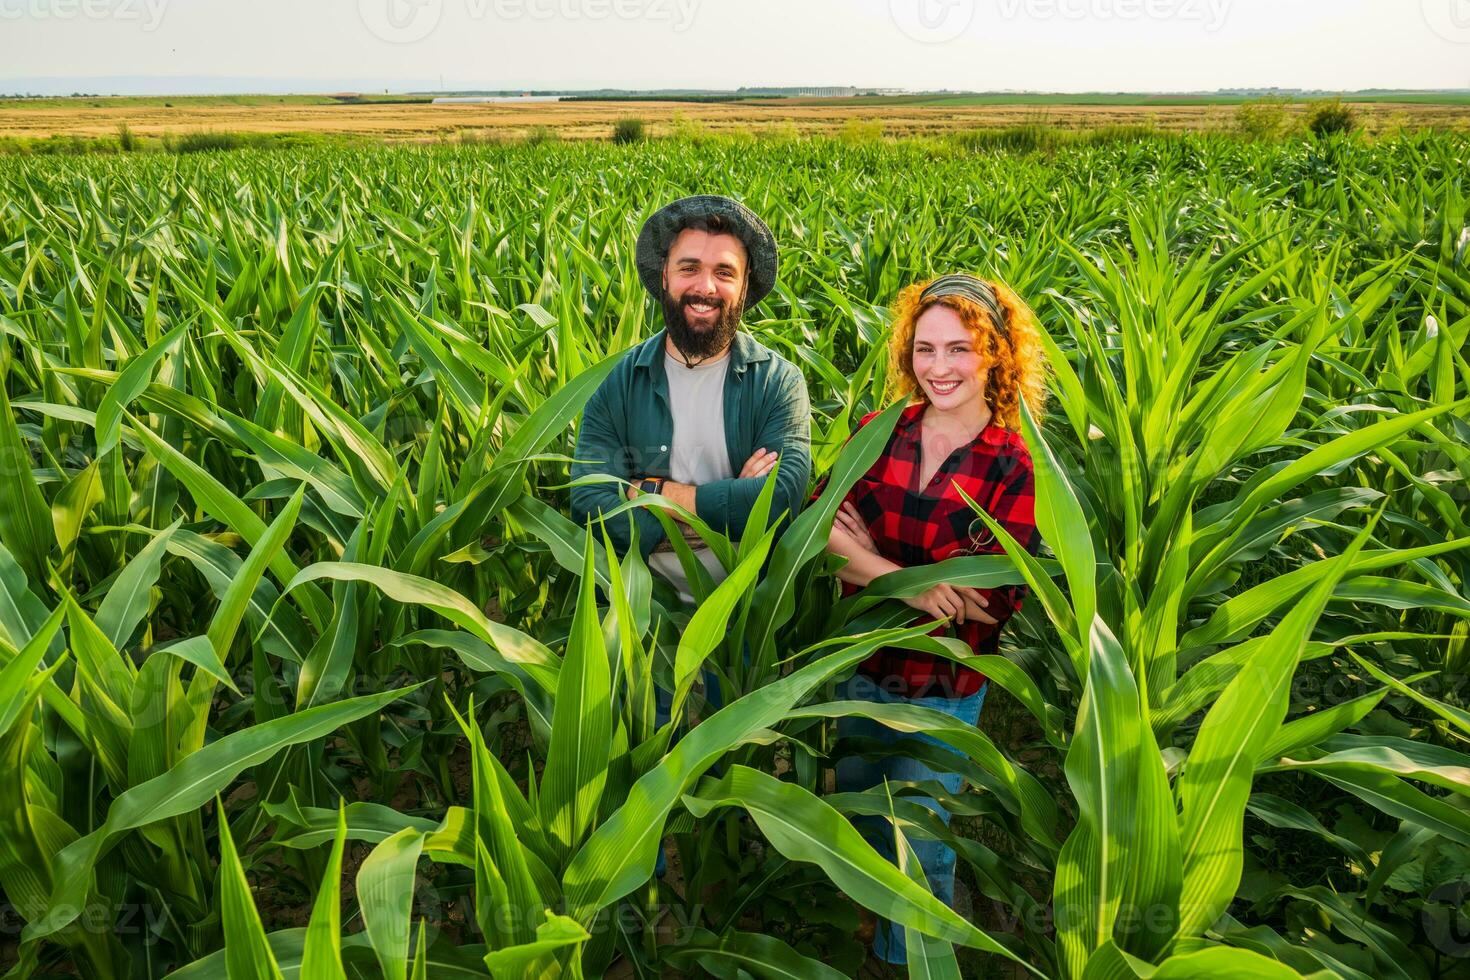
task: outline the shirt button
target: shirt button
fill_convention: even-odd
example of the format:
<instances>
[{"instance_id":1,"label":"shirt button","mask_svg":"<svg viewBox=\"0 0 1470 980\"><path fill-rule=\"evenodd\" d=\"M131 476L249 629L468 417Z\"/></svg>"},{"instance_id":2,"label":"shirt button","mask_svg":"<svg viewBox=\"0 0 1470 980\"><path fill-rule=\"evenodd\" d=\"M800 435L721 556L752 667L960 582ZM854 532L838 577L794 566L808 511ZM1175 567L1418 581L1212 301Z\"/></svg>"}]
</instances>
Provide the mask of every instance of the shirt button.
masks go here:
<instances>
[{"instance_id":1,"label":"shirt button","mask_svg":"<svg viewBox=\"0 0 1470 980\"><path fill-rule=\"evenodd\" d=\"M664 452L668 451L668 446L666 445L661 445L660 448L660 452Z\"/></svg>"}]
</instances>

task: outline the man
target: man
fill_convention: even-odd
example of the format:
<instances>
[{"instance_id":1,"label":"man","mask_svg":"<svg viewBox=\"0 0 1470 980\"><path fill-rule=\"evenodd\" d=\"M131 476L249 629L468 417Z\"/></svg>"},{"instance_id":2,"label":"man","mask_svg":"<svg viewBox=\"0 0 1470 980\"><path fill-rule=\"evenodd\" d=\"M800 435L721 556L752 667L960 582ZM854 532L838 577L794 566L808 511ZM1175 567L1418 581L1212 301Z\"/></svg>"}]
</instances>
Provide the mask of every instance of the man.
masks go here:
<instances>
[{"instance_id":1,"label":"man","mask_svg":"<svg viewBox=\"0 0 1470 980\"><path fill-rule=\"evenodd\" d=\"M738 539L769 471L779 462L771 514L797 514L810 476L810 409L804 378L795 366L738 329L744 310L764 298L775 285L778 263L775 241L767 226L746 207L724 196L694 196L667 205L646 222L637 242L637 267L644 286L661 302L666 329L627 352L587 403L579 432L572 476L611 475L634 485L602 482L572 488L573 518L583 524L643 492L661 494L724 534ZM672 584L686 604L694 601L687 578L658 518L643 508L633 510L640 550L653 570ZM689 528L682 528L696 556L718 582L726 572ZM629 520L626 515L607 521L608 533L620 553L630 546Z\"/></svg>"}]
</instances>

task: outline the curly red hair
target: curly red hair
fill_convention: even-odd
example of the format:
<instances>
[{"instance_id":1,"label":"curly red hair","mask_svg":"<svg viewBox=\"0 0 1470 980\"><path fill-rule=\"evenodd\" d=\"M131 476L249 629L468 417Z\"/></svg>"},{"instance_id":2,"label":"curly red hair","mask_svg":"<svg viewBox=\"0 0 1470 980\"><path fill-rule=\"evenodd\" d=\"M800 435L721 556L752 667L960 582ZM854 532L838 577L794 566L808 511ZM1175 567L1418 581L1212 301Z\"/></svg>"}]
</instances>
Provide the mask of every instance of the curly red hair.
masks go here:
<instances>
[{"instance_id":1,"label":"curly red hair","mask_svg":"<svg viewBox=\"0 0 1470 980\"><path fill-rule=\"evenodd\" d=\"M889 350L889 396L917 403L926 400L913 369L913 347L916 324L922 314L935 305L943 305L958 314L975 339L976 350L988 372L984 391L996 422L1014 431L1020 431L1020 405L1022 398L1039 424L1045 412L1047 364L1036 315L1008 286L992 280L984 279L994 290L1006 320L1005 331L998 330L989 313L975 301L956 296L943 296L920 303L920 296L932 280L911 285L900 292L892 309L893 320Z\"/></svg>"}]
</instances>

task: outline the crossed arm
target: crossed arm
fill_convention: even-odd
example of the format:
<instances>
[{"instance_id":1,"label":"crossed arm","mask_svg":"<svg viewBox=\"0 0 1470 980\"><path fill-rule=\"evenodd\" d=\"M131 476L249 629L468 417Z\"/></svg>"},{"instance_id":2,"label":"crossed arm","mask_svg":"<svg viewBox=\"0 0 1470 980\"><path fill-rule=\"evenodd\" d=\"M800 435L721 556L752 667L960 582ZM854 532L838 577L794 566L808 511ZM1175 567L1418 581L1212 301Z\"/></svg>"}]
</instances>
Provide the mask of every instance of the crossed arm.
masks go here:
<instances>
[{"instance_id":1,"label":"crossed arm","mask_svg":"<svg viewBox=\"0 0 1470 980\"><path fill-rule=\"evenodd\" d=\"M746 461L737 475L736 479L764 479L774 466L779 456L778 451L759 448ZM660 489L659 494L691 513L696 512L698 486L665 479ZM648 477L638 476L629 481L634 485L625 489L628 499L635 499L641 492L637 485ZM684 520L680 515L674 514L675 520Z\"/></svg>"},{"instance_id":2,"label":"crossed arm","mask_svg":"<svg viewBox=\"0 0 1470 980\"><path fill-rule=\"evenodd\" d=\"M864 588L875 579L904 567L880 555L863 519L850 502L844 501L839 509L829 534L828 551L847 559L847 563L835 573L840 580ZM948 618L960 625L969 620L992 625L1000 621L988 614L989 599L978 589L940 583L917 595L903 599L906 604L937 619Z\"/></svg>"},{"instance_id":3,"label":"crossed arm","mask_svg":"<svg viewBox=\"0 0 1470 980\"><path fill-rule=\"evenodd\" d=\"M752 441L760 448L746 460L737 476L696 487L671 481L665 482L661 495L698 516L717 531L734 539L744 533L745 523L771 469L780 462L771 514L785 513L788 521L799 511L811 473L810 440L810 408L804 382L795 368L790 368L766 390L755 395L769 408ZM637 485L642 469L634 470L626 439L609 408L603 389L599 388L585 408L572 471L573 480L611 476ZM574 486L571 493L573 517L580 525L619 506L637 491L618 487L616 483L604 481ZM629 547L632 527L636 525L640 549L646 558L664 537L662 526L650 511L640 508L608 523L607 531L620 553Z\"/></svg>"}]
</instances>

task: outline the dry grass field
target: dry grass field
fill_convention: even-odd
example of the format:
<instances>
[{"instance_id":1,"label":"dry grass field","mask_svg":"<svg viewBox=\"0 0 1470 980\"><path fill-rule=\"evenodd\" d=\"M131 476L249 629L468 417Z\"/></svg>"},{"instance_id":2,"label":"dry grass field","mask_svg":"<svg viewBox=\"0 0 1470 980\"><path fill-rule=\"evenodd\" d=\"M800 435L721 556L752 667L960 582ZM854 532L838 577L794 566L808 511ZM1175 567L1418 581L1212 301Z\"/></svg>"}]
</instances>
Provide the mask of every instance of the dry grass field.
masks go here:
<instances>
[{"instance_id":1,"label":"dry grass field","mask_svg":"<svg viewBox=\"0 0 1470 980\"><path fill-rule=\"evenodd\" d=\"M1001 127L1039 121L1064 129L1143 124L1166 130L1205 130L1231 127L1236 110L1233 105L931 105L834 99L727 103L611 102L440 104L230 104L201 99L181 99L174 105L158 99L80 100L0 101L0 137L109 136L125 123L138 136L157 137L201 132L302 133L425 141L461 135L518 138L543 125L566 139L605 138L616 119L633 115L645 120L652 135L663 135L684 124L720 131L778 132L794 128L804 134L839 131L850 120L880 120L887 135L923 135L959 129ZM1375 102L1355 104L1368 130L1433 127L1470 131L1470 106Z\"/></svg>"}]
</instances>

